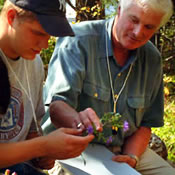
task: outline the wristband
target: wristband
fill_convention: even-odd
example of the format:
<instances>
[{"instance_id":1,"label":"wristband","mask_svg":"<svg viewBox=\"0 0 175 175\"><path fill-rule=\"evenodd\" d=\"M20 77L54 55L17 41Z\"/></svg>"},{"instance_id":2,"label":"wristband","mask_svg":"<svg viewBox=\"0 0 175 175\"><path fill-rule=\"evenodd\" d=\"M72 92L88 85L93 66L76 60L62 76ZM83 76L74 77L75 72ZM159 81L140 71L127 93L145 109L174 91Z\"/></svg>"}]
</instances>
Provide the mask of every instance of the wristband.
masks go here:
<instances>
[{"instance_id":1,"label":"wristband","mask_svg":"<svg viewBox=\"0 0 175 175\"><path fill-rule=\"evenodd\" d=\"M136 160L136 165L135 165L136 167L139 161L139 159L136 155L132 154L127 154L129 157Z\"/></svg>"}]
</instances>

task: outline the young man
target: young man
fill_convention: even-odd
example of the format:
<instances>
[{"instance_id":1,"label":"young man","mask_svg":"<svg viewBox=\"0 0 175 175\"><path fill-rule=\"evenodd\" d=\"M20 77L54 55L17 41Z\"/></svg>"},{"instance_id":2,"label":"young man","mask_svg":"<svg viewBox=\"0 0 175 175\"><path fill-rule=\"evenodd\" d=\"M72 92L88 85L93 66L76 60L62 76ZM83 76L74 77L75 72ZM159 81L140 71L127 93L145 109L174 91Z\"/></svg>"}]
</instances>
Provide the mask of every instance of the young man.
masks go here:
<instances>
[{"instance_id":1,"label":"young man","mask_svg":"<svg viewBox=\"0 0 175 175\"><path fill-rule=\"evenodd\" d=\"M0 15L0 56L7 68L11 92L10 104L5 115L1 115L0 122L0 172L4 172L7 168L19 174L43 174L28 163L30 162L24 163L25 161L32 160L36 167L43 169L50 169L54 164L54 159L62 159L74 157L80 155L82 151L86 148L88 144L93 138L93 136L81 137L79 135L82 130L72 129L68 129L62 128L46 136L41 136L42 133L40 125L40 121L45 112L43 104L42 95L43 79L44 75L42 62L38 54L39 54L42 48L47 48L50 35L59 36L74 35L72 30L65 16L65 6L64 1L54 0L51 2L48 0L6 0Z\"/></svg>"},{"instance_id":2,"label":"young man","mask_svg":"<svg viewBox=\"0 0 175 175\"><path fill-rule=\"evenodd\" d=\"M110 148L115 154L115 150L121 150L113 158L114 161L128 163L131 167L135 167L142 175L174 175L175 171L172 167L151 150L147 148L151 133L151 127L158 127L163 126L163 86L161 57L159 52L149 40L152 36L162 25L166 23L172 14L173 8L171 0L120 0L117 17L107 20L84 22L72 26L76 36L72 38L68 37L59 38L49 67L49 71L44 90L45 103L50 105L49 111L53 122L56 127L64 126L71 127L73 123L77 124L80 120L83 128L87 128L95 119L95 123L99 125L96 121L97 115L100 117L107 112L115 111L121 114L123 119L129 121L129 129L126 133L120 128L117 133ZM87 112L82 114L83 109Z\"/></svg>"}]
</instances>

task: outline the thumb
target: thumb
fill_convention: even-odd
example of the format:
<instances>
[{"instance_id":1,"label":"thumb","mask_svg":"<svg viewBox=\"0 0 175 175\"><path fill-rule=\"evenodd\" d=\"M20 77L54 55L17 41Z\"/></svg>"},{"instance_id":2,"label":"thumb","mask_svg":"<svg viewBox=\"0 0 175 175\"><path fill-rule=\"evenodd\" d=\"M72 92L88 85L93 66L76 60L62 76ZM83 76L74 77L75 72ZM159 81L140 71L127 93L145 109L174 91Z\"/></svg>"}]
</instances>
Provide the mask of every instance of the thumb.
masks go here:
<instances>
[{"instance_id":1,"label":"thumb","mask_svg":"<svg viewBox=\"0 0 175 175\"><path fill-rule=\"evenodd\" d=\"M86 136L83 136L86 140L88 142L92 141L94 139L94 135L90 134Z\"/></svg>"},{"instance_id":2,"label":"thumb","mask_svg":"<svg viewBox=\"0 0 175 175\"><path fill-rule=\"evenodd\" d=\"M82 129L68 128L60 128L59 130L62 132L66 133L64 134L76 135L80 135L82 133Z\"/></svg>"},{"instance_id":3,"label":"thumb","mask_svg":"<svg viewBox=\"0 0 175 175\"><path fill-rule=\"evenodd\" d=\"M80 136L80 133L82 133L82 130L80 129L66 128L61 128L61 129L64 133L73 136L70 138L74 138L78 144L81 142L83 143L81 144L85 144L86 142L86 144L90 142L94 139L94 135L90 134L86 136Z\"/></svg>"}]
</instances>

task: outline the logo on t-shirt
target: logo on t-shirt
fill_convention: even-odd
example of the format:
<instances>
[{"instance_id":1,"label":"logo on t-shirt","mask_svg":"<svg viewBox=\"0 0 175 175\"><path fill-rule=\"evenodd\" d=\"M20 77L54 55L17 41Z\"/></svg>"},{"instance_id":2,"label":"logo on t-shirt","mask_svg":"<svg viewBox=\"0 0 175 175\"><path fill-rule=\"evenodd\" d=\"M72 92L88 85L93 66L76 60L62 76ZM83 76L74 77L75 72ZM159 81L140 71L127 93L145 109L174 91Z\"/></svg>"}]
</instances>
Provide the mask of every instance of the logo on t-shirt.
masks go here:
<instances>
[{"instance_id":1,"label":"logo on t-shirt","mask_svg":"<svg viewBox=\"0 0 175 175\"><path fill-rule=\"evenodd\" d=\"M6 114L1 118L0 119L0 140L9 140L13 138L18 135L21 130L24 123L24 108L22 98L22 94L20 90L12 87L11 90L11 100Z\"/></svg>"}]
</instances>

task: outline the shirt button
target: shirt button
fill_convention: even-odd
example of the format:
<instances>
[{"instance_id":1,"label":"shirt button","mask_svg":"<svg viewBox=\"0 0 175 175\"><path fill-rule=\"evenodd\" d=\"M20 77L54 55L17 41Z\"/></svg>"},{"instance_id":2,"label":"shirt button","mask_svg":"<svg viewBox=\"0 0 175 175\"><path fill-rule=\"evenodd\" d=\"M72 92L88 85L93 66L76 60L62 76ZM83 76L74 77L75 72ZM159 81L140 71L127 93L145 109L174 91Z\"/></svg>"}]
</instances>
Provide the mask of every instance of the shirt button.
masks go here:
<instances>
[{"instance_id":1,"label":"shirt button","mask_svg":"<svg viewBox=\"0 0 175 175\"><path fill-rule=\"evenodd\" d=\"M121 73L118 73L118 77L122 76L121 75Z\"/></svg>"},{"instance_id":2,"label":"shirt button","mask_svg":"<svg viewBox=\"0 0 175 175\"><path fill-rule=\"evenodd\" d=\"M98 98L96 97L98 97L98 93L94 93L94 97Z\"/></svg>"}]
</instances>

